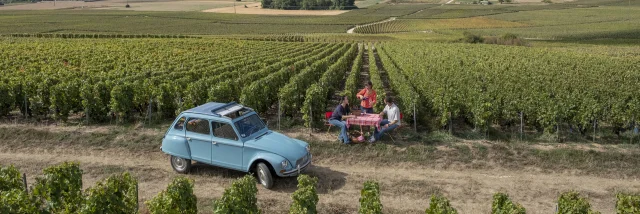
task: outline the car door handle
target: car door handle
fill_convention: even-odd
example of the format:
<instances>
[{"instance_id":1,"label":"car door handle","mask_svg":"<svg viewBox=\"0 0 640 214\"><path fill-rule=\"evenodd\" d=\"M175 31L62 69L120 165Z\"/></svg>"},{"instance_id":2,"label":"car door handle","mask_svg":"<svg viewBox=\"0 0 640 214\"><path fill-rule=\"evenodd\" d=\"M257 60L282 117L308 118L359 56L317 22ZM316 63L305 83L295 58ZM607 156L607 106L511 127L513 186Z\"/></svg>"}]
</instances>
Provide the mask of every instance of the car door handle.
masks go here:
<instances>
[{"instance_id":1,"label":"car door handle","mask_svg":"<svg viewBox=\"0 0 640 214\"><path fill-rule=\"evenodd\" d=\"M186 141L191 141L191 138L189 137L185 138L188 140Z\"/></svg>"},{"instance_id":2,"label":"car door handle","mask_svg":"<svg viewBox=\"0 0 640 214\"><path fill-rule=\"evenodd\" d=\"M216 141L212 141L212 144L215 145L218 143Z\"/></svg>"}]
</instances>

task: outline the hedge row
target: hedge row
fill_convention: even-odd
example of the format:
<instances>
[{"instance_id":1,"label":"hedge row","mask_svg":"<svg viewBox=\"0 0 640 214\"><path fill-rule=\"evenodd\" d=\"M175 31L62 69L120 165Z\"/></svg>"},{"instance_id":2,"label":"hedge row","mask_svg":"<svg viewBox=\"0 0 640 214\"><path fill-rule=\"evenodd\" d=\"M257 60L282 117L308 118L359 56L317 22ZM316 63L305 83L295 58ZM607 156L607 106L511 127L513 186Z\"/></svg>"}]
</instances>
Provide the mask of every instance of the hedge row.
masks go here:
<instances>
[{"instance_id":1,"label":"hedge row","mask_svg":"<svg viewBox=\"0 0 640 214\"><path fill-rule=\"evenodd\" d=\"M138 199L137 180L128 173L113 175L83 192L82 188L82 171L77 163L65 163L44 169L44 175L36 178L36 184L27 192L20 173L14 166L0 168L0 213L26 213L138 213ZM176 177L166 188L155 197L145 203L150 213L157 214L197 214L197 199L193 192L193 180L183 177ZM235 181L230 188L226 188L221 198L213 201L213 213L237 213L258 214L262 211L258 208L256 180L252 175L247 175ZM316 207L319 199L316 188L318 179L307 175L299 175L298 180L298 188L291 196L293 202L290 207L289 214L313 214L317 213ZM559 195L557 214L594 214L599 212L593 211L587 199L582 197L576 191L570 191ZM383 206L380 199L381 192L378 183L374 181L366 181L361 192L359 214L379 214L383 212ZM519 204L511 201L506 193L496 193L493 197L491 214L526 214L525 208ZM618 193L615 213L622 214L635 214L640 213L640 195ZM452 207L448 199L441 195L432 195L429 207L425 210L425 214L457 214L456 208Z\"/></svg>"},{"instance_id":2,"label":"hedge row","mask_svg":"<svg viewBox=\"0 0 640 214\"><path fill-rule=\"evenodd\" d=\"M0 36L11 37L21 37L44 38L202 38L200 37L191 36L183 35L179 35L157 34L89 34L67 33L40 33L36 34L0 34Z\"/></svg>"}]
</instances>

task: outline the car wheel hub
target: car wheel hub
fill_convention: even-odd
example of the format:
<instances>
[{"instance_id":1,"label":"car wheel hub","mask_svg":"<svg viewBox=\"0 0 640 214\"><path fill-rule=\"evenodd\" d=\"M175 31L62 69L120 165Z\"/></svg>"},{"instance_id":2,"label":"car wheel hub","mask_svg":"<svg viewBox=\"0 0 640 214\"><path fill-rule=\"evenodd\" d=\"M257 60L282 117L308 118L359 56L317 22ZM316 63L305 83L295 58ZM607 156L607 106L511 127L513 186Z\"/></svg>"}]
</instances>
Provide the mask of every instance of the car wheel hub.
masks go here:
<instances>
[{"instance_id":1,"label":"car wheel hub","mask_svg":"<svg viewBox=\"0 0 640 214\"><path fill-rule=\"evenodd\" d=\"M265 180L266 176L265 173L263 169L259 169L259 176L261 184L266 186L266 178Z\"/></svg>"},{"instance_id":2,"label":"car wheel hub","mask_svg":"<svg viewBox=\"0 0 640 214\"><path fill-rule=\"evenodd\" d=\"M178 157L174 157L173 160L174 165L176 169L181 170L183 170L185 167L185 163L184 159Z\"/></svg>"}]
</instances>

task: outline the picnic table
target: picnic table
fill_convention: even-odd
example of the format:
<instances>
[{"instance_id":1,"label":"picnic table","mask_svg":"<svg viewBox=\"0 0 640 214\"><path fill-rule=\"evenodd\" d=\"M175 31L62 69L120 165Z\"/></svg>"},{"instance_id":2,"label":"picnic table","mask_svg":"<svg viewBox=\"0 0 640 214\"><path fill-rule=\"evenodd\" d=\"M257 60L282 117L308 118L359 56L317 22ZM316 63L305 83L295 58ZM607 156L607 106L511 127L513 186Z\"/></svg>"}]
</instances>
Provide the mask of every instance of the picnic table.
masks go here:
<instances>
[{"instance_id":1,"label":"picnic table","mask_svg":"<svg viewBox=\"0 0 640 214\"><path fill-rule=\"evenodd\" d=\"M382 117L378 114L361 114L363 115L358 114L355 118L348 118L346 121L346 125L348 129L351 125L359 125L361 133L362 133L362 126L375 126L377 130L380 130L380 122L382 121Z\"/></svg>"}]
</instances>

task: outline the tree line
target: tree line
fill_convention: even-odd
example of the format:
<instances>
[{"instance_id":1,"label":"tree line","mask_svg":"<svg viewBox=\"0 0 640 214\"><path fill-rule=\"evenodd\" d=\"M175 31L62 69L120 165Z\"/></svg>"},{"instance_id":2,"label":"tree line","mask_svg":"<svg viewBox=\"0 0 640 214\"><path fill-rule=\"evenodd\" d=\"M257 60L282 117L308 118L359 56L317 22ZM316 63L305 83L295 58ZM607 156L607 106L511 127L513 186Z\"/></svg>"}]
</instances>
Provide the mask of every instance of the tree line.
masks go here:
<instances>
[{"instance_id":1,"label":"tree line","mask_svg":"<svg viewBox=\"0 0 640 214\"><path fill-rule=\"evenodd\" d=\"M291 10L340 10L353 9L357 8L355 5L355 0L261 0L262 8L276 9Z\"/></svg>"}]
</instances>

